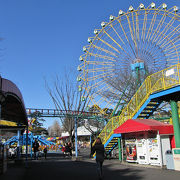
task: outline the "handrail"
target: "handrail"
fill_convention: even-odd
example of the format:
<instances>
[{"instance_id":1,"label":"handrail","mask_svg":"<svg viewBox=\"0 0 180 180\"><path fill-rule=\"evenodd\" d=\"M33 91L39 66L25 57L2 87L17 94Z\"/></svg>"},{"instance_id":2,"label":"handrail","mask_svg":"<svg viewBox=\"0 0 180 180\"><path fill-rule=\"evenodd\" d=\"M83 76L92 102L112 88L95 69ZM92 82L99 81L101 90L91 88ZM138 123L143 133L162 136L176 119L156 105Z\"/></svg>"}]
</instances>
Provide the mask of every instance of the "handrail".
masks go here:
<instances>
[{"instance_id":1,"label":"handrail","mask_svg":"<svg viewBox=\"0 0 180 180\"><path fill-rule=\"evenodd\" d=\"M147 77L145 80L134 95L128 104L122 111L120 115L115 117L112 117L104 128L101 132L98 137L100 137L104 145L113 133L113 131L127 120L133 118L133 117L138 111L142 105L143 105L150 95L150 94L164 90L171 88L175 86L180 85L180 64L176 64L163 70L153 74Z\"/></svg>"}]
</instances>

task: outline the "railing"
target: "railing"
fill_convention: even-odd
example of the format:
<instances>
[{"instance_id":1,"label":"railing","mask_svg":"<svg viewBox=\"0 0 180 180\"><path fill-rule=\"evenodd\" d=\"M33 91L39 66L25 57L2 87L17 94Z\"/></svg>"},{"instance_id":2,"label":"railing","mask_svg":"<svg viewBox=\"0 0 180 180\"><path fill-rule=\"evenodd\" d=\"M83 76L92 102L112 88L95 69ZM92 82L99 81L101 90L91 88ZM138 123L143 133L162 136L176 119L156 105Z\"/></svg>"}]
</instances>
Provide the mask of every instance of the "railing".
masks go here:
<instances>
[{"instance_id":1,"label":"railing","mask_svg":"<svg viewBox=\"0 0 180 180\"><path fill-rule=\"evenodd\" d=\"M26 108L27 115L30 115L34 113L37 113L37 115L39 114L41 116L56 116L58 117L62 115L63 116L69 115L74 116L90 116L88 117L94 116L101 117L102 115L100 113L92 112L79 111L67 110L51 109L42 109L30 108Z\"/></svg>"},{"instance_id":2,"label":"railing","mask_svg":"<svg viewBox=\"0 0 180 180\"><path fill-rule=\"evenodd\" d=\"M176 65L170 67L151 75L147 77L136 93L132 98L128 104L122 111L120 115L115 117L111 118L99 135L104 145L105 143L110 138L113 133L113 131L127 120L133 118L133 117L138 111L142 105L143 105L150 95L150 94L164 90L171 88L175 86L180 85L180 64L176 64Z\"/></svg>"}]
</instances>

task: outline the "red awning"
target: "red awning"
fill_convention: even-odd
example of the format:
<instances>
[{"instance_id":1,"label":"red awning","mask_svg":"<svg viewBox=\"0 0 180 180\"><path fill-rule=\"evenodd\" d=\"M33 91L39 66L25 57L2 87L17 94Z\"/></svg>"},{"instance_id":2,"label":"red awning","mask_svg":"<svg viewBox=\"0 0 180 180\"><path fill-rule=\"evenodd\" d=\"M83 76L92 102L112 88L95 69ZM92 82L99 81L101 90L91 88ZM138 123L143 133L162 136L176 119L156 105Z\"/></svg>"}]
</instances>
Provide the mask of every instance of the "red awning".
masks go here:
<instances>
[{"instance_id":1,"label":"red awning","mask_svg":"<svg viewBox=\"0 0 180 180\"><path fill-rule=\"evenodd\" d=\"M173 126L168 124L163 123L155 120L149 119L129 119L119 127L116 129L114 131L115 134L124 133L138 132L143 131L159 131L159 134L174 134Z\"/></svg>"}]
</instances>

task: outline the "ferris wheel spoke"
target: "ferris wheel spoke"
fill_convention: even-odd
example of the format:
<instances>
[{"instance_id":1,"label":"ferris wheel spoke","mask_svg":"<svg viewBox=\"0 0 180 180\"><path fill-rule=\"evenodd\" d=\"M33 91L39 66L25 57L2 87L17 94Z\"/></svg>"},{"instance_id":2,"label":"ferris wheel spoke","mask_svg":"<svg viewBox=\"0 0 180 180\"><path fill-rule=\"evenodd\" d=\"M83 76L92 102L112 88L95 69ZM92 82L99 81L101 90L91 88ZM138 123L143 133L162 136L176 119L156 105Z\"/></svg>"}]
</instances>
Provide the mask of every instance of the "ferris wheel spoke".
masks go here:
<instances>
[{"instance_id":1,"label":"ferris wheel spoke","mask_svg":"<svg viewBox=\"0 0 180 180\"><path fill-rule=\"evenodd\" d=\"M89 73L98 71L99 72L103 71L107 71L107 72L111 70L114 70L110 67L104 67L106 68L103 67L101 68L97 68L85 70L83 71L87 71Z\"/></svg>"},{"instance_id":2,"label":"ferris wheel spoke","mask_svg":"<svg viewBox=\"0 0 180 180\"><path fill-rule=\"evenodd\" d=\"M177 54L173 56L170 56L171 59L173 59L179 56Z\"/></svg>"},{"instance_id":3,"label":"ferris wheel spoke","mask_svg":"<svg viewBox=\"0 0 180 180\"><path fill-rule=\"evenodd\" d=\"M97 104L101 104L101 106L106 107L108 108L111 104L112 107L113 103L114 102L110 102L108 101L107 103L107 99L104 97L103 97L97 101Z\"/></svg>"},{"instance_id":4,"label":"ferris wheel spoke","mask_svg":"<svg viewBox=\"0 0 180 180\"><path fill-rule=\"evenodd\" d=\"M157 26L156 30L154 32L152 38L151 36L151 41L154 42L155 40L155 39L160 31L161 28L166 18L166 14L164 13L160 21Z\"/></svg>"},{"instance_id":5,"label":"ferris wheel spoke","mask_svg":"<svg viewBox=\"0 0 180 180\"><path fill-rule=\"evenodd\" d=\"M159 57L157 53L153 53L149 52L151 56L151 58L152 58L154 63L157 64L156 62L160 62L159 61ZM156 60L157 58L157 61Z\"/></svg>"},{"instance_id":6,"label":"ferris wheel spoke","mask_svg":"<svg viewBox=\"0 0 180 180\"><path fill-rule=\"evenodd\" d=\"M138 54L137 48L138 50L137 46L136 37L135 31L134 20L133 12L132 14L132 18L133 26L133 31L132 29L130 20L128 15L126 15L126 17L128 21L129 28L131 36L131 38L134 43L135 46L135 50L136 54L135 52L136 56L135 55L136 59ZM133 32L134 30L134 34Z\"/></svg>"},{"instance_id":7,"label":"ferris wheel spoke","mask_svg":"<svg viewBox=\"0 0 180 180\"><path fill-rule=\"evenodd\" d=\"M144 17L142 30L141 37L141 38L144 43L145 37L146 28L147 20L147 11L145 9Z\"/></svg>"},{"instance_id":8,"label":"ferris wheel spoke","mask_svg":"<svg viewBox=\"0 0 180 180\"><path fill-rule=\"evenodd\" d=\"M168 61L166 62L171 62L172 65L177 64L177 58L171 58L166 60Z\"/></svg>"},{"instance_id":9,"label":"ferris wheel spoke","mask_svg":"<svg viewBox=\"0 0 180 180\"><path fill-rule=\"evenodd\" d=\"M169 39L169 38L166 39L170 40L161 45L161 47L165 47L166 45L168 48L169 46L171 46L171 44L175 44L177 41L179 41L179 36L175 37L173 39ZM170 43L171 43L171 44ZM169 45L168 44L169 44ZM168 45L168 46L167 46Z\"/></svg>"},{"instance_id":10,"label":"ferris wheel spoke","mask_svg":"<svg viewBox=\"0 0 180 180\"><path fill-rule=\"evenodd\" d=\"M115 57L119 57L118 56L117 54L106 49L105 49L93 44L92 46L101 51L106 53Z\"/></svg>"},{"instance_id":11,"label":"ferris wheel spoke","mask_svg":"<svg viewBox=\"0 0 180 180\"><path fill-rule=\"evenodd\" d=\"M159 33L158 37L156 39L155 41L157 41L157 43L156 44L159 44L160 40L162 41L164 39L163 36L160 35L163 34L166 35L167 32L169 29L173 24L175 22L175 19L171 19L171 21L165 26L165 28L164 27L161 33ZM158 39L159 39L159 40ZM158 40L158 41L157 40Z\"/></svg>"},{"instance_id":12,"label":"ferris wheel spoke","mask_svg":"<svg viewBox=\"0 0 180 180\"><path fill-rule=\"evenodd\" d=\"M119 50L114 47L104 40L98 37L96 38L99 40L114 50L119 53L121 53Z\"/></svg>"},{"instance_id":13,"label":"ferris wheel spoke","mask_svg":"<svg viewBox=\"0 0 180 180\"><path fill-rule=\"evenodd\" d=\"M111 73L103 73L101 74L92 76L94 77L89 77L88 76L87 81L91 81L95 80L99 81L97 80L102 80L103 78L103 80L108 78L106 77L110 78L108 77L112 77L112 75L108 75Z\"/></svg>"},{"instance_id":14,"label":"ferris wheel spoke","mask_svg":"<svg viewBox=\"0 0 180 180\"><path fill-rule=\"evenodd\" d=\"M120 20L118 18L118 21L120 25L122 30L123 30L124 36L125 36L128 43L131 49L134 56L136 57L136 55L132 46L126 33L124 29Z\"/></svg>"},{"instance_id":15,"label":"ferris wheel spoke","mask_svg":"<svg viewBox=\"0 0 180 180\"><path fill-rule=\"evenodd\" d=\"M172 48L170 48L174 50L168 51L166 49L167 54L178 53ZM176 46L176 50L179 50L180 48L180 47ZM169 50L170 50L170 49L169 48Z\"/></svg>"},{"instance_id":16,"label":"ferris wheel spoke","mask_svg":"<svg viewBox=\"0 0 180 180\"><path fill-rule=\"evenodd\" d=\"M174 22L172 18L172 22L170 22L166 25L166 27L163 29L164 30L159 33L158 37L155 39L155 41L158 46L160 44L160 40L162 42L164 40L167 35L166 34L169 29L168 28L170 28ZM158 39L159 38L159 40ZM158 40L158 41L157 40ZM157 41L157 42L156 41Z\"/></svg>"},{"instance_id":17,"label":"ferris wheel spoke","mask_svg":"<svg viewBox=\"0 0 180 180\"><path fill-rule=\"evenodd\" d=\"M171 48L172 45L176 49L176 45L175 44L176 42L179 41L179 39L175 38L171 40L170 39L168 39L169 40L167 44L164 44L163 46L162 45L160 47L165 49L168 50L169 48ZM166 48L163 47L168 46ZM176 40L175 39L176 39ZM174 41L175 40L175 41Z\"/></svg>"},{"instance_id":18,"label":"ferris wheel spoke","mask_svg":"<svg viewBox=\"0 0 180 180\"><path fill-rule=\"evenodd\" d=\"M90 65L101 65L114 66L114 63L110 61L111 62L107 61L86 61L86 63L88 63ZM105 59L106 59L106 58L105 57Z\"/></svg>"},{"instance_id":19,"label":"ferris wheel spoke","mask_svg":"<svg viewBox=\"0 0 180 180\"><path fill-rule=\"evenodd\" d=\"M115 62L116 62L116 59L112 58L114 57L106 56L98 54L90 53L89 51L89 55L92 56L97 57L103 59L109 60ZM88 62L90 61L85 61Z\"/></svg>"},{"instance_id":20,"label":"ferris wheel spoke","mask_svg":"<svg viewBox=\"0 0 180 180\"><path fill-rule=\"evenodd\" d=\"M174 30L170 32L165 38L169 38L170 40L179 30L180 32L180 26L179 28L180 25L177 26L177 27L173 29ZM163 46L166 42L165 42L161 45ZM170 35L171 33L171 37ZM161 43L161 42L160 41L160 43Z\"/></svg>"},{"instance_id":21,"label":"ferris wheel spoke","mask_svg":"<svg viewBox=\"0 0 180 180\"><path fill-rule=\"evenodd\" d=\"M151 40L150 39L151 33L152 35L153 29L156 21L157 15L157 11L153 16L153 17L150 24L146 37L147 41Z\"/></svg>"},{"instance_id":22,"label":"ferris wheel spoke","mask_svg":"<svg viewBox=\"0 0 180 180\"><path fill-rule=\"evenodd\" d=\"M106 99L107 102L107 97L105 97L103 93L105 92L109 92L107 91L111 92L110 88L108 86L104 86L101 88L96 92L95 93L96 95L94 96L95 98L99 96L97 95L102 95L101 96L100 100L105 99ZM118 97L117 93L116 96Z\"/></svg>"},{"instance_id":23,"label":"ferris wheel spoke","mask_svg":"<svg viewBox=\"0 0 180 180\"><path fill-rule=\"evenodd\" d=\"M139 53L138 48L138 40L139 42L138 38L137 34L138 35L137 33L137 29L139 29L139 25L138 18L136 15L138 14L135 12L135 20L134 18L134 14L132 13L133 29L134 31L134 36L136 44L136 50L137 58Z\"/></svg>"},{"instance_id":24,"label":"ferris wheel spoke","mask_svg":"<svg viewBox=\"0 0 180 180\"><path fill-rule=\"evenodd\" d=\"M118 47L128 55L128 54L117 41L104 30L105 34L115 43Z\"/></svg>"},{"instance_id":25,"label":"ferris wheel spoke","mask_svg":"<svg viewBox=\"0 0 180 180\"><path fill-rule=\"evenodd\" d=\"M172 48L173 50L172 51L176 51L180 48L179 47L178 45L172 45L174 46L171 45L167 47L165 47L163 51L166 52L170 51Z\"/></svg>"},{"instance_id":26,"label":"ferris wheel spoke","mask_svg":"<svg viewBox=\"0 0 180 180\"><path fill-rule=\"evenodd\" d=\"M179 56L176 54L178 53L174 51L171 53L167 53L166 56L170 56L174 55Z\"/></svg>"},{"instance_id":27,"label":"ferris wheel spoke","mask_svg":"<svg viewBox=\"0 0 180 180\"><path fill-rule=\"evenodd\" d=\"M126 45L119 34L117 32L111 23L110 25L118 37L122 43L126 46ZM122 46L122 50L130 57L132 56L127 52L126 51ZM127 48L126 47L126 49L127 49Z\"/></svg>"},{"instance_id":28,"label":"ferris wheel spoke","mask_svg":"<svg viewBox=\"0 0 180 180\"><path fill-rule=\"evenodd\" d=\"M140 41L139 32L139 23L138 14L139 13L135 12L136 18L136 36L138 41Z\"/></svg>"},{"instance_id":29,"label":"ferris wheel spoke","mask_svg":"<svg viewBox=\"0 0 180 180\"><path fill-rule=\"evenodd\" d=\"M117 32L112 24L110 24L110 25L120 40L124 45L126 45L119 34L118 32L117 34Z\"/></svg>"},{"instance_id":30,"label":"ferris wheel spoke","mask_svg":"<svg viewBox=\"0 0 180 180\"><path fill-rule=\"evenodd\" d=\"M136 46L137 48L136 43L133 33L131 26L131 21L130 23L129 16L127 14L126 17L128 21L129 28L131 36L131 38L135 46L135 48Z\"/></svg>"},{"instance_id":31,"label":"ferris wheel spoke","mask_svg":"<svg viewBox=\"0 0 180 180\"><path fill-rule=\"evenodd\" d=\"M97 88L96 87L101 87L101 88L99 88L99 90L95 92L97 93L102 87L103 90L105 88L101 86L103 86L105 83L103 79L102 80L97 82L94 84L90 86L88 87L92 89L93 89Z\"/></svg>"},{"instance_id":32,"label":"ferris wheel spoke","mask_svg":"<svg viewBox=\"0 0 180 180\"><path fill-rule=\"evenodd\" d=\"M87 81L92 81L100 79L108 76L108 77L112 77L113 76L108 73L102 73L98 75L96 75L92 77L87 78Z\"/></svg>"},{"instance_id":33,"label":"ferris wheel spoke","mask_svg":"<svg viewBox=\"0 0 180 180\"><path fill-rule=\"evenodd\" d=\"M175 51L173 46L172 46L171 47L167 49L168 48L164 49L164 52L168 52L169 50L170 52ZM180 44L178 44L176 45L176 50L179 50L180 49ZM172 50L173 49L173 50ZM170 50L171 50L171 51Z\"/></svg>"}]
</instances>

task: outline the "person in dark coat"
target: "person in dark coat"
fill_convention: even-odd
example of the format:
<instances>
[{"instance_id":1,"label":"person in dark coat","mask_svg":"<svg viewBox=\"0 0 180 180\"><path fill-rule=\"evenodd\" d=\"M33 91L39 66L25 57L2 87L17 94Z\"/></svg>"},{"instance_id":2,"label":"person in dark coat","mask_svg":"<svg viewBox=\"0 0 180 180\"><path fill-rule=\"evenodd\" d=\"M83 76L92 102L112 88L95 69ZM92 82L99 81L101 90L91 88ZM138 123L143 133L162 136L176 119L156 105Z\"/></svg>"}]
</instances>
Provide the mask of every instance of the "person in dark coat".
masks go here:
<instances>
[{"instance_id":1,"label":"person in dark coat","mask_svg":"<svg viewBox=\"0 0 180 180\"><path fill-rule=\"evenodd\" d=\"M72 149L71 142L69 142L68 145L68 150L71 157L72 155Z\"/></svg>"},{"instance_id":2,"label":"person in dark coat","mask_svg":"<svg viewBox=\"0 0 180 180\"><path fill-rule=\"evenodd\" d=\"M99 179L102 179L102 167L104 160L105 149L103 144L102 143L100 138L97 138L96 141L95 145L92 147L92 154L96 153L96 157L97 169L99 177Z\"/></svg>"},{"instance_id":3,"label":"person in dark coat","mask_svg":"<svg viewBox=\"0 0 180 180\"><path fill-rule=\"evenodd\" d=\"M44 156L46 160L47 157L47 152L48 150L46 145L44 149L43 152L44 150Z\"/></svg>"},{"instance_id":4,"label":"person in dark coat","mask_svg":"<svg viewBox=\"0 0 180 180\"><path fill-rule=\"evenodd\" d=\"M36 138L33 144L34 156L35 159L38 159L38 154L39 148L39 144L37 140Z\"/></svg>"},{"instance_id":5,"label":"person in dark coat","mask_svg":"<svg viewBox=\"0 0 180 180\"><path fill-rule=\"evenodd\" d=\"M72 156L72 152L71 143L69 142L70 143L66 143L65 148L65 152L69 154L69 156Z\"/></svg>"}]
</instances>

